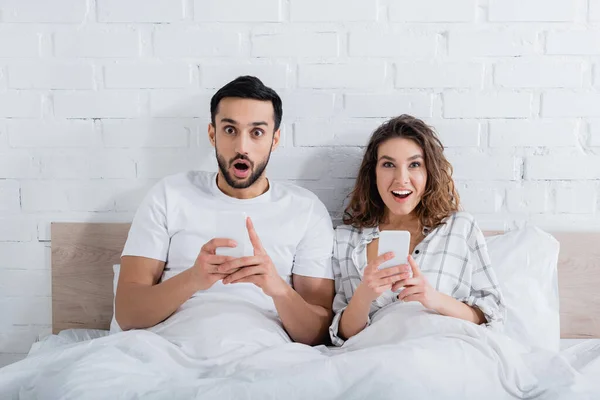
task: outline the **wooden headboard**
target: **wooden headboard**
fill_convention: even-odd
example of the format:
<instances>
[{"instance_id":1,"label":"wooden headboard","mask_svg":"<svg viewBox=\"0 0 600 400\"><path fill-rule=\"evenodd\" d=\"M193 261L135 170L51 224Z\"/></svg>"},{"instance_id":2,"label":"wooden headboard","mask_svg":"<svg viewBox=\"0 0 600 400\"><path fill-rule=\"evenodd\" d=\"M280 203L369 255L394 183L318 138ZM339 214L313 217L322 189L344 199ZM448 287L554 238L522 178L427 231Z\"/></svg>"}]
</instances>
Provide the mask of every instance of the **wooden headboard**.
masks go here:
<instances>
[{"instance_id":1,"label":"wooden headboard","mask_svg":"<svg viewBox=\"0 0 600 400\"><path fill-rule=\"evenodd\" d=\"M57 333L62 330L70 328L109 329L113 310L112 265L120 263L120 255L126 239L130 224L122 223L53 223L51 227L53 332ZM598 233L554 233L553 235L561 244L558 267L560 298L561 338L600 338L600 255L600 232ZM488 231L487 235L497 234Z\"/></svg>"}]
</instances>

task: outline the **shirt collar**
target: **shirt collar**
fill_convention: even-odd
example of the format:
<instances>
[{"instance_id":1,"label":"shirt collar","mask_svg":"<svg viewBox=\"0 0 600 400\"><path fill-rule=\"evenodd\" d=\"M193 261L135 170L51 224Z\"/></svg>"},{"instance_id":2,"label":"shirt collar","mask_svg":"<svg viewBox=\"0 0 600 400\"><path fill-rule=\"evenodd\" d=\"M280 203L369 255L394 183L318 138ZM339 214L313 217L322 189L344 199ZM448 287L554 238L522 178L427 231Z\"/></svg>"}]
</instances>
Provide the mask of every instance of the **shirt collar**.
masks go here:
<instances>
[{"instance_id":1,"label":"shirt collar","mask_svg":"<svg viewBox=\"0 0 600 400\"><path fill-rule=\"evenodd\" d=\"M360 243L362 244L369 243L373 240L379 238L380 233L379 226L368 228L363 228L361 234L361 238ZM423 237L426 237L430 232L431 234L432 229L428 227L424 227L422 231Z\"/></svg>"}]
</instances>

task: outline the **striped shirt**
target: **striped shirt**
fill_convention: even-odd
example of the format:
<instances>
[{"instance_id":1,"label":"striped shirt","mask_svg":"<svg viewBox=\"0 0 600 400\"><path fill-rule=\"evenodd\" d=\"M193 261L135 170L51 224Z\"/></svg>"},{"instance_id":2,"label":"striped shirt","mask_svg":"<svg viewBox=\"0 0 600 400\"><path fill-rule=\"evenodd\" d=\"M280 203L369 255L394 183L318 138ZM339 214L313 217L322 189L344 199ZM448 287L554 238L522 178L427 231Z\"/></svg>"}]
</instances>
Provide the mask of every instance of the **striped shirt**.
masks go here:
<instances>
[{"instance_id":1,"label":"striped shirt","mask_svg":"<svg viewBox=\"0 0 600 400\"><path fill-rule=\"evenodd\" d=\"M457 212L447 218L442 225L430 231L424 230L425 237L415 248L412 254L423 275L436 290L467 304L479 308L486 317L488 326L498 329L502 326L506 311L504 302L496 276L491 266L484 236L471 215L465 212ZM333 265L336 293L333 304L334 318L329 330L332 343L338 347L346 341L337 335L342 314L360 283L367 264L367 244L379 237L379 228L357 228L347 225L341 225L336 228L333 253ZM379 309L399 300L396 294L389 290L371 303L368 324Z\"/></svg>"}]
</instances>

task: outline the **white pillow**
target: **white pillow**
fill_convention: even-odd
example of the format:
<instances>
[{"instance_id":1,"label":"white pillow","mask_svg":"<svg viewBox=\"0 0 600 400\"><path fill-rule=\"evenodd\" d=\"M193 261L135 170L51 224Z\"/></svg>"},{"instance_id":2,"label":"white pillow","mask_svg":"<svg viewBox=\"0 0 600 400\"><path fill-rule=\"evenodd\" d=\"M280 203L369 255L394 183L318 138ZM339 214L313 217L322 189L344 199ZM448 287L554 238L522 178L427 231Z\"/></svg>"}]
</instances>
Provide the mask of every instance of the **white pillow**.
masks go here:
<instances>
[{"instance_id":1,"label":"white pillow","mask_svg":"<svg viewBox=\"0 0 600 400\"><path fill-rule=\"evenodd\" d=\"M118 324L115 317L115 299L118 282L119 278L120 268L120 264L115 264L117 265L113 265L113 315L110 326L110 334L115 333L122 332L122 330Z\"/></svg>"},{"instance_id":2,"label":"white pillow","mask_svg":"<svg viewBox=\"0 0 600 400\"><path fill-rule=\"evenodd\" d=\"M549 234L535 227L527 227L497 236L487 238L488 249L493 268L497 275L507 306L507 314L504 331L511 338L531 347L539 347L558 352L560 348L560 329L557 263L559 250L559 242Z\"/></svg>"}]
</instances>

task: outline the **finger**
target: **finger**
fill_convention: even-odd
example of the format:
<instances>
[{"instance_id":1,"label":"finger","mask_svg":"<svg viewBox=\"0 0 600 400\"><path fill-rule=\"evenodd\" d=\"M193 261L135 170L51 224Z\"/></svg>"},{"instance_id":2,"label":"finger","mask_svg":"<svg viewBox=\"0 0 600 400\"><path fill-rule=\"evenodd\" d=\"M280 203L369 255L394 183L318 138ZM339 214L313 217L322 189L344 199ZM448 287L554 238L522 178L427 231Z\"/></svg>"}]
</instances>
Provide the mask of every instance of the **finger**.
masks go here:
<instances>
[{"instance_id":1,"label":"finger","mask_svg":"<svg viewBox=\"0 0 600 400\"><path fill-rule=\"evenodd\" d=\"M393 291L395 291L402 287L404 287L407 285L403 282L407 282L405 281L410 278L410 275L408 273L404 273L397 276L392 288Z\"/></svg>"},{"instance_id":2,"label":"finger","mask_svg":"<svg viewBox=\"0 0 600 400\"><path fill-rule=\"evenodd\" d=\"M253 247L256 252L260 254L264 253L264 249L260 240L255 230L254 226L250 217L247 217L246 222L246 224L250 240Z\"/></svg>"},{"instance_id":3,"label":"finger","mask_svg":"<svg viewBox=\"0 0 600 400\"><path fill-rule=\"evenodd\" d=\"M250 267L242 268L236 272L226 277L223 281L224 284L232 283L238 280L248 277L248 276L264 274L264 269L260 266Z\"/></svg>"},{"instance_id":4,"label":"finger","mask_svg":"<svg viewBox=\"0 0 600 400\"><path fill-rule=\"evenodd\" d=\"M375 277L379 278L383 278L388 276L397 275L399 275L408 272L407 268L404 266L394 266L396 267L385 268L376 272Z\"/></svg>"},{"instance_id":5,"label":"finger","mask_svg":"<svg viewBox=\"0 0 600 400\"><path fill-rule=\"evenodd\" d=\"M235 281L231 281L230 284L245 283L250 283L254 284L259 287L261 287L261 275L252 275Z\"/></svg>"},{"instance_id":6,"label":"finger","mask_svg":"<svg viewBox=\"0 0 600 400\"><path fill-rule=\"evenodd\" d=\"M380 287L383 286L387 286L390 288L398 279L397 275L394 275L379 279L375 281L376 286Z\"/></svg>"},{"instance_id":7,"label":"finger","mask_svg":"<svg viewBox=\"0 0 600 400\"><path fill-rule=\"evenodd\" d=\"M416 294L414 295L408 296L402 299L402 301L407 302L413 302L413 301L417 302L421 302L421 294Z\"/></svg>"},{"instance_id":8,"label":"finger","mask_svg":"<svg viewBox=\"0 0 600 400\"><path fill-rule=\"evenodd\" d=\"M206 259L207 263L213 265L219 265L231 261L235 259L235 257L222 255L210 255L206 257Z\"/></svg>"},{"instance_id":9,"label":"finger","mask_svg":"<svg viewBox=\"0 0 600 400\"><path fill-rule=\"evenodd\" d=\"M215 254L216 249L219 247L230 247L232 248L237 247L237 243L233 239L219 238L214 238L202 246L201 252L206 252L210 254Z\"/></svg>"},{"instance_id":10,"label":"finger","mask_svg":"<svg viewBox=\"0 0 600 400\"><path fill-rule=\"evenodd\" d=\"M211 273L209 273L209 278L213 280L215 282L223 279L227 277L227 274Z\"/></svg>"},{"instance_id":11,"label":"finger","mask_svg":"<svg viewBox=\"0 0 600 400\"><path fill-rule=\"evenodd\" d=\"M409 286L418 286L421 281L421 279L419 278L411 278L409 274L407 272L407 278L399 281L396 283L399 285L408 287Z\"/></svg>"},{"instance_id":12,"label":"finger","mask_svg":"<svg viewBox=\"0 0 600 400\"><path fill-rule=\"evenodd\" d=\"M390 260L394 257L394 253L392 252L388 252L378 256L368 264L367 269L368 269L373 272L377 270L379 266L385 262L386 261Z\"/></svg>"},{"instance_id":13,"label":"finger","mask_svg":"<svg viewBox=\"0 0 600 400\"><path fill-rule=\"evenodd\" d=\"M225 273L229 274L234 270L242 268L256 265L260 264L264 262L263 256L247 256L245 257L236 258L232 260L222 264L217 267L217 271L221 273Z\"/></svg>"},{"instance_id":14,"label":"finger","mask_svg":"<svg viewBox=\"0 0 600 400\"><path fill-rule=\"evenodd\" d=\"M408 257L408 261L413 273L413 276L420 276L421 274L421 272L416 262L412 256L410 254Z\"/></svg>"},{"instance_id":15,"label":"finger","mask_svg":"<svg viewBox=\"0 0 600 400\"><path fill-rule=\"evenodd\" d=\"M232 269L228 270L227 273L223 273L223 272L219 270L220 266L221 265L217 265L207 264L206 268L205 269L206 272L212 275L222 275L225 277L240 270L242 268Z\"/></svg>"},{"instance_id":16,"label":"finger","mask_svg":"<svg viewBox=\"0 0 600 400\"><path fill-rule=\"evenodd\" d=\"M405 289L398 295L398 299L403 301L406 297L420 293L424 290L420 287L416 286L411 286L413 287L405 287Z\"/></svg>"}]
</instances>

